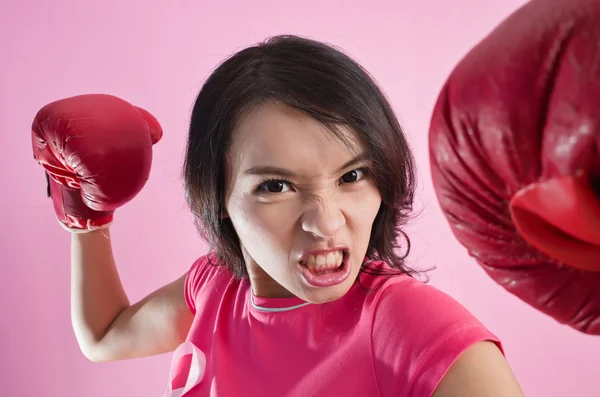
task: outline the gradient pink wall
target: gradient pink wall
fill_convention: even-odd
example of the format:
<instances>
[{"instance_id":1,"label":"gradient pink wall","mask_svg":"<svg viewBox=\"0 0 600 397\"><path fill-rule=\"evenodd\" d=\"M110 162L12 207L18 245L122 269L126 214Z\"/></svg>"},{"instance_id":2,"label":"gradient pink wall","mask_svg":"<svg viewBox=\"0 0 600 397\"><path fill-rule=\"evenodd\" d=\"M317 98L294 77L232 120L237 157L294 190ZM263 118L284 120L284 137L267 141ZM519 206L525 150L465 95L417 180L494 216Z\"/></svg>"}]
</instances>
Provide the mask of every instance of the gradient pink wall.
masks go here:
<instances>
[{"instance_id":1,"label":"gradient pink wall","mask_svg":"<svg viewBox=\"0 0 600 397\"><path fill-rule=\"evenodd\" d=\"M277 33L296 33L337 44L363 63L383 86L392 101L411 140L420 166L419 208L425 210L409 230L414 246L411 258L422 267L437 266L430 282L457 298L503 339L509 360L527 396L587 396L600 394L600 339L581 335L534 311L495 285L456 243L438 209L430 183L426 149L428 120L437 92L452 67L476 41L525 1L521 0L486 1L472 0L370 1L312 0L299 2L247 1L132 1L73 2L40 1L4 2L0 5L0 107L2 111L4 150L0 158L3 184L0 244L2 254L0 299L4 312L0 334L4 352L0 358L2 395L13 396L159 396L165 391L170 355L95 365L81 355L71 328L69 313L69 236L56 223L50 201L46 199L44 174L32 159L29 128L35 112L46 103L62 97L91 92L112 93L154 112L164 127L164 138L156 147L151 181L135 200L118 212L113 232L116 255L123 282L132 302L180 275L204 249L185 208L179 175L189 114L196 93L214 66L233 51Z\"/></svg>"}]
</instances>

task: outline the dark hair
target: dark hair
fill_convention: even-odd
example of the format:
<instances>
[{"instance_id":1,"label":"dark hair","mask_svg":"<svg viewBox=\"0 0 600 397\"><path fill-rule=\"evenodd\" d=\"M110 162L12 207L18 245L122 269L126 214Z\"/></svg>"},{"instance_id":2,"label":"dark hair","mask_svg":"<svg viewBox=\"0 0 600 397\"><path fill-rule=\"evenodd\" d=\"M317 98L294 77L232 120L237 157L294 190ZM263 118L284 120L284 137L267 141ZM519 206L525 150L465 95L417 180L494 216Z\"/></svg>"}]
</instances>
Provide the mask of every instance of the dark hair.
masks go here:
<instances>
[{"instance_id":1,"label":"dark hair","mask_svg":"<svg viewBox=\"0 0 600 397\"><path fill-rule=\"evenodd\" d=\"M414 159L401 127L388 101L376 83L364 69L347 55L331 46L317 41L296 36L275 36L266 41L239 51L219 65L208 78L198 95L192 112L183 173L188 203L195 218L195 224L220 262L226 264L239 279L248 276L238 237L230 220L222 216L225 212L224 204L226 157L232 132L245 112L268 101L278 102L305 113L324 125L338 138L345 141L340 127L349 128L356 132L364 144L372 162L373 176L382 196L382 204L374 221L367 252L369 258L382 260L400 273L413 274L413 270L404 263L410 249L410 240L401 230L412 210L415 185ZM400 234L405 238L404 255L398 253ZM369 271L369 267L363 264L362 271Z\"/></svg>"}]
</instances>

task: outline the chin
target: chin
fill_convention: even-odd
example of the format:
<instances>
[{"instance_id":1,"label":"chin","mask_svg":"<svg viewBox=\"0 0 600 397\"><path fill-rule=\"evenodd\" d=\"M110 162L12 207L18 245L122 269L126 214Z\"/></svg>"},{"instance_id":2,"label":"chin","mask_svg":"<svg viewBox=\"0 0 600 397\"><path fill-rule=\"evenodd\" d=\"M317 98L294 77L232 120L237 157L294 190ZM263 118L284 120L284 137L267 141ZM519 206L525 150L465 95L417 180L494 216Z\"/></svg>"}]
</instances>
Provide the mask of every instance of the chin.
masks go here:
<instances>
[{"instance_id":1,"label":"chin","mask_svg":"<svg viewBox=\"0 0 600 397\"><path fill-rule=\"evenodd\" d=\"M322 287L318 287L307 285L306 281L302 280L304 285L302 286L300 298L314 304L321 304L335 301L346 295L353 285L356 278L351 275L343 282L334 286Z\"/></svg>"},{"instance_id":2,"label":"chin","mask_svg":"<svg viewBox=\"0 0 600 397\"><path fill-rule=\"evenodd\" d=\"M334 288L323 288L309 291L305 291L305 296L304 300L308 301L314 304L321 304L335 301L341 298L349 291L351 285L350 283L347 287L337 286Z\"/></svg>"}]
</instances>

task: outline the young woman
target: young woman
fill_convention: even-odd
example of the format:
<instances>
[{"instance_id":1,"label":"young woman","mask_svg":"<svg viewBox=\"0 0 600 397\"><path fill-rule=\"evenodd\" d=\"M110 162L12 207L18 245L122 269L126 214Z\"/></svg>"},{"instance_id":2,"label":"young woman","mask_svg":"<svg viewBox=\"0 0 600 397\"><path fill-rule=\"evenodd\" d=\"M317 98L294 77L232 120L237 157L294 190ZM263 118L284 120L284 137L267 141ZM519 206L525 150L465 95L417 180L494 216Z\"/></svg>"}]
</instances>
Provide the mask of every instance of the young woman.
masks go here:
<instances>
[{"instance_id":1,"label":"young woman","mask_svg":"<svg viewBox=\"0 0 600 397\"><path fill-rule=\"evenodd\" d=\"M294 36L280 36L237 53L218 66L201 89L192 113L184 171L187 197L199 230L210 245L210 252L197 260L183 277L130 305L116 271L107 224L96 230L85 226L72 236L72 322L83 353L93 361L119 360L176 351L168 395L205 396L405 396L420 397L519 396L523 395L505 359L499 339L453 298L418 280L404 262L409 244L397 244L412 207L415 182L413 156L392 108L372 78L355 61L329 45Z\"/></svg>"}]
</instances>

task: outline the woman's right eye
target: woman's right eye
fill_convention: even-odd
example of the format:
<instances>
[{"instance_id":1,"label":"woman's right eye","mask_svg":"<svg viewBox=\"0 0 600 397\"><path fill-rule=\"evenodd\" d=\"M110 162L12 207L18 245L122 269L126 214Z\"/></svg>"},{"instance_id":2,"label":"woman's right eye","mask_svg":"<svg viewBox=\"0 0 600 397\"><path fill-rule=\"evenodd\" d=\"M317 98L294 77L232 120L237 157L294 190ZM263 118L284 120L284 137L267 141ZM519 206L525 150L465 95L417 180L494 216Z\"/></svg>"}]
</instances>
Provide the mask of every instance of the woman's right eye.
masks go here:
<instances>
[{"instance_id":1,"label":"woman's right eye","mask_svg":"<svg viewBox=\"0 0 600 397\"><path fill-rule=\"evenodd\" d=\"M289 182L281 180L271 180L262 183L259 187L259 192L268 193L282 193L286 191L285 188L289 189Z\"/></svg>"}]
</instances>

